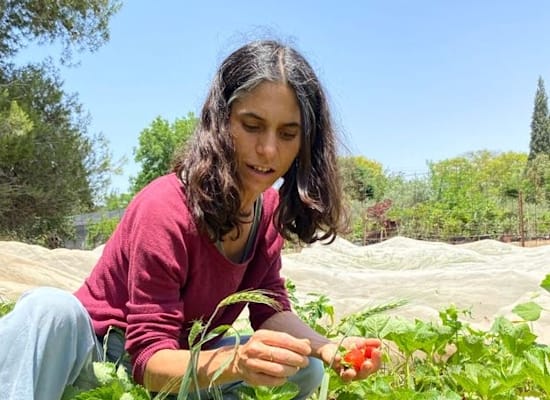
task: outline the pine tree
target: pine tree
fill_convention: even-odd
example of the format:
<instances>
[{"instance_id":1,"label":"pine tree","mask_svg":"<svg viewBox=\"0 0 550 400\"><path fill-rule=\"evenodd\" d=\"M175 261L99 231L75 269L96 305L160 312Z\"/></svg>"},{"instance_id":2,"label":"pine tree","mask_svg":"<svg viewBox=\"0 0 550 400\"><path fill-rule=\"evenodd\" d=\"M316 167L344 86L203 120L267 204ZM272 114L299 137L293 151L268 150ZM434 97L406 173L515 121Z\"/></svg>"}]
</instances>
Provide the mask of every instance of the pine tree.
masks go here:
<instances>
[{"instance_id":1,"label":"pine tree","mask_svg":"<svg viewBox=\"0 0 550 400\"><path fill-rule=\"evenodd\" d=\"M531 161L539 154L550 154L550 122L548 112L548 98L546 94L542 77L539 77L538 81L538 85L535 97L534 108L531 125L531 131L530 148L528 160Z\"/></svg>"}]
</instances>

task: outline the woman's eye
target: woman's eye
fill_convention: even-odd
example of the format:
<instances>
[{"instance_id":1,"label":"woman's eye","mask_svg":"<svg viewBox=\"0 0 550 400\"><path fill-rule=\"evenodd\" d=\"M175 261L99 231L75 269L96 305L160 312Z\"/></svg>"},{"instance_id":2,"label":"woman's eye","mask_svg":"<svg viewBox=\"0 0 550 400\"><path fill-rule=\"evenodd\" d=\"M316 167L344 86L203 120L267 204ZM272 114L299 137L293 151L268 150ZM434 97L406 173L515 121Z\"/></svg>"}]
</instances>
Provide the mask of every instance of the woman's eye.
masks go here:
<instances>
[{"instance_id":1,"label":"woman's eye","mask_svg":"<svg viewBox=\"0 0 550 400\"><path fill-rule=\"evenodd\" d=\"M284 140L292 140L297 137L297 134L293 132L283 132L281 135Z\"/></svg>"},{"instance_id":2,"label":"woman's eye","mask_svg":"<svg viewBox=\"0 0 550 400\"><path fill-rule=\"evenodd\" d=\"M244 124L243 122L243 125L244 129L250 132L257 132L260 128L260 127L256 125Z\"/></svg>"}]
</instances>

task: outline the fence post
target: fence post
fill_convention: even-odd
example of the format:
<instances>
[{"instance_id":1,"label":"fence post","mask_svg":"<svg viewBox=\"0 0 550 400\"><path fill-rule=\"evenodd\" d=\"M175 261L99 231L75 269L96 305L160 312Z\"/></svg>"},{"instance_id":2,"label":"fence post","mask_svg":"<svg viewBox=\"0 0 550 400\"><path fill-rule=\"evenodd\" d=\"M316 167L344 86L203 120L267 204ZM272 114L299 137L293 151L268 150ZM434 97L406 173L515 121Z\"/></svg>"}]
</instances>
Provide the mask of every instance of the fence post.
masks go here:
<instances>
[{"instance_id":1,"label":"fence post","mask_svg":"<svg viewBox=\"0 0 550 400\"><path fill-rule=\"evenodd\" d=\"M519 225L521 244L522 247L525 247L525 229L523 211L523 195L522 191L519 191L518 196L518 203Z\"/></svg>"}]
</instances>

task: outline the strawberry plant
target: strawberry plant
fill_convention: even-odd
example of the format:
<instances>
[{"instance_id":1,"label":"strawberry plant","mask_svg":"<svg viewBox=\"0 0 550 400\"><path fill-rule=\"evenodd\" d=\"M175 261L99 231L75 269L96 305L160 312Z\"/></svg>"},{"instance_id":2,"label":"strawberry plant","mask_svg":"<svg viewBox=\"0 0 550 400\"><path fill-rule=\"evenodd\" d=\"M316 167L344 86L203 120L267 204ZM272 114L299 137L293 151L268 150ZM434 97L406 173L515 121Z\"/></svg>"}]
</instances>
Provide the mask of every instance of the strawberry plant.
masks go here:
<instances>
[{"instance_id":1,"label":"strawberry plant","mask_svg":"<svg viewBox=\"0 0 550 400\"><path fill-rule=\"evenodd\" d=\"M0 297L0 317L1 317L9 312L13 309L14 305L14 303L10 301L6 300L5 300Z\"/></svg>"},{"instance_id":2,"label":"strawberry plant","mask_svg":"<svg viewBox=\"0 0 550 400\"><path fill-rule=\"evenodd\" d=\"M380 338L383 342L383 366L380 371L364 380L346 384L327 366L321 388L309 400L361 400L368 399L415 400L538 400L550 398L550 347L539 343L531 328L545 310L533 301L516 306L512 311L521 319L512 321L499 315L488 330L476 329L467 323L468 310L460 310L452 305L440 311L438 321L410 320L384 313L404 303L396 301L345 317L336 323L332 318L324 319L323 310L334 312L326 297L300 304L297 309L313 327L335 340L350 335L357 335ZM99 363L93 366L101 386L88 392L69 387L62 400L89 400L117 399L128 400L151 400L150 394L110 363ZM241 399L260 399L285 400L295 397L296 386L289 384L276 388L256 387L243 389L239 395ZM212 334L206 332L209 323L197 322L190 337L195 362L202 345ZM193 363L183 381L179 398L184 399L197 377ZM353 349L345 361L355 368L368 356L368 349ZM244 293L226 299L224 304L235 301L263 301L262 293ZM540 286L550 292L550 275L547 275ZM11 309L12 303L0 304L0 312ZM288 289L295 302L292 283ZM161 394L154 398L160 400L167 395Z\"/></svg>"}]
</instances>

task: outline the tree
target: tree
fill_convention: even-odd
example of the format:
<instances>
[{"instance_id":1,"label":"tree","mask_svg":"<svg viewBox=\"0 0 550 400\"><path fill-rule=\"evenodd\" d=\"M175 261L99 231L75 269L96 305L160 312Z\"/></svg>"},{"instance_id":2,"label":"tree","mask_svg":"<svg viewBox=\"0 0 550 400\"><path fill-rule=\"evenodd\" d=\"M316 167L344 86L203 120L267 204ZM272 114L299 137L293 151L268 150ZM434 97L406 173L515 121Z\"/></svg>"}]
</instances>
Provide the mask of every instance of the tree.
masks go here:
<instances>
[{"instance_id":1,"label":"tree","mask_svg":"<svg viewBox=\"0 0 550 400\"><path fill-rule=\"evenodd\" d=\"M351 157L340 157L338 161L343 183L344 192L348 194L352 200L365 201L369 199L380 200L384 194L385 187L388 179L385 175L381 164L377 162L361 156L353 156Z\"/></svg>"},{"instance_id":2,"label":"tree","mask_svg":"<svg viewBox=\"0 0 550 400\"><path fill-rule=\"evenodd\" d=\"M109 40L108 24L111 17L117 12L121 5L120 0L58 0L54 1L36 0L0 0L0 60L6 60L33 41L43 44L60 41L63 47L62 60L69 60L71 56L71 50L75 48L80 51L86 49L93 51Z\"/></svg>"},{"instance_id":3,"label":"tree","mask_svg":"<svg viewBox=\"0 0 550 400\"><path fill-rule=\"evenodd\" d=\"M183 146L191 136L197 123L197 119L193 113L189 113L186 118L181 118L177 119L171 124L165 119L158 117L153 121L149 127L140 132L138 149L134 149L135 161L141 164L141 170L136 178L131 179L132 190L134 194L154 179L168 172L171 166L175 152Z\"/></svg>"},{"instance_id":4,"label":"tree","mask_svg":"<svg viewBox=\"0 0 550 400\"><path fill-rule=\"evenodd\" d=\"M119 0L0 0L0 237L41 243L51 233L67 234L70 229L68 215L92 209L109 182L110 174L115 171L105 138L101 134L87 135L88 119L76 97L64 92L62 82L51 60L34 65L15 66L11 60L21 49L34 42L40 44L61 44L63 49L61 61L70 61L73 50L95 50L109 38L108 21L120 6Z\"/></svg>"},{"instance_id":5,"label":"tree","mask_svg":"<svg viewBox=\"0 0 550 400\"><path fill-rule=\"evenodd\" d=\"M526 154L510 152L504 153L494 153L487 151L477 151L458 157L430 164L430 176L434 198L427 203L433 211L428 214L432 220L432 226L439 228L439 234L444 237L461 236L477 236L487 234L494 235L502 233L504 217L509 211L504 201L507 193L520 190L524 184L521 172L525 169L526 161Z\"/></svg>"},{"instance_id":6,"label":"tree","mask_svg":"<svg viewBox=\"0 0 550 400\"><path fill-rule=\"evenodd\" d=\"M550 154L538 154L528 165L525 171L527 200L539 205L545 201L550 201Z\"/></svg>"},{"instance_id":7,"label":"tree","mask_svg":"<svg viewBox=\"0 0 550 400\"><path fill-rule=\"evenodd\" d=\"M530 150L528 160L531 161L539 154L550 154L550 122L548 112L548 99L546 94L542 77L539 77L538 81L538 85L535 97L531 126Z\"/></svg>"},{"instance_id":8,"label":"tree","mask_svg":"<svg viewBox=\"0 0 550 400\"><path fill-rule=\"evenodd\" d=\"M0 98L0 188L0 235L22 240L33 241L52 232L67 234L69 227L66 216L92 209L98 194L113 170L105 140L99 134L92 138L86 135L86 119L76 98L63 92L59 78L53 69L43 66L28 66L23 68L6 70L0 78L0 86L5 88Z\"/></svg>"}]
</instances>

